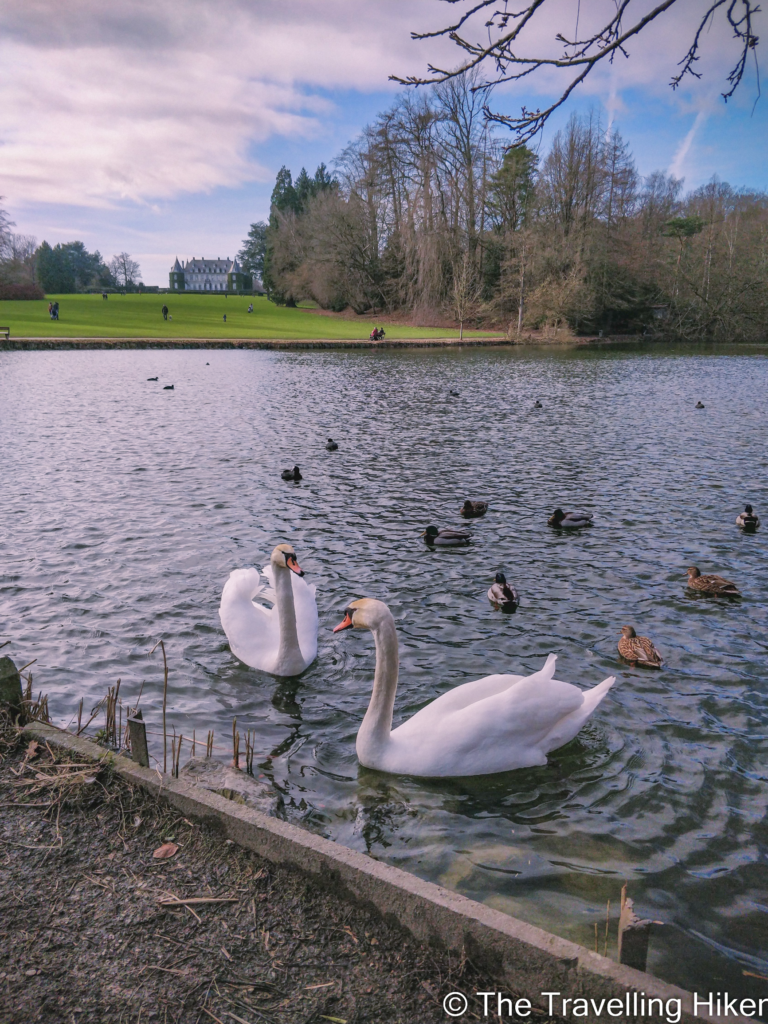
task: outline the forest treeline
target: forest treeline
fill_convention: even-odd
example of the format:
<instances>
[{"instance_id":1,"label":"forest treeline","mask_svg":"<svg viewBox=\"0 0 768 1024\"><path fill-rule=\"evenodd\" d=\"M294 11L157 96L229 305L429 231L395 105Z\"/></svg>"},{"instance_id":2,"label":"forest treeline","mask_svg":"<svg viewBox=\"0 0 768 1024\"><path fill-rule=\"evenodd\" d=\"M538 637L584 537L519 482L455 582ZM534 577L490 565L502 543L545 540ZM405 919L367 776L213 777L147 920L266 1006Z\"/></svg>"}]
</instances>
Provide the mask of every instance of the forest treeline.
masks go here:
<instances>
[{"instance_id":1,"label":"forest treeline","mask_svg":"<svg viewBox=\"0 0 768 1024\"><path fill-rule=\"evenodd\" d=\"M0 206L0 299L42 299L46 293L75 293L117 288L132 290L141 286L139 265L126 253L116 254L107 264L98 251L90 253L82 241L51 245L44 240L38 247L35 237L16 233L11 229L15 226Z\"/></svg>"},{"instance_id":2,"label":"forest treeline","mask_svg":"<svg viewBox=\"0 0 768 1024\"><path fill-rule=\"evenodd\" d=\"M658 331L683 338L764 340L768 321L768 195L732 187L718 180L684 194L682 181L660 171L641 179L626 143L615 128L606 129L597 116L575 116L554 136L549 152L541 157L525 146L508 147L483 117L481 94L472 94L472 78L465 75L422 93L406 92L337 157L332 175L323 165L312 178L303 170L295 181L285 166L277 176L268 224L254 224L240 256L262 280L269 296L280 304L309 299L330 310L406 312L425 323L448 319L468 325L501 324L512 334L525 329L566 327L577 333Z\"/></svg>"}]
</instances>

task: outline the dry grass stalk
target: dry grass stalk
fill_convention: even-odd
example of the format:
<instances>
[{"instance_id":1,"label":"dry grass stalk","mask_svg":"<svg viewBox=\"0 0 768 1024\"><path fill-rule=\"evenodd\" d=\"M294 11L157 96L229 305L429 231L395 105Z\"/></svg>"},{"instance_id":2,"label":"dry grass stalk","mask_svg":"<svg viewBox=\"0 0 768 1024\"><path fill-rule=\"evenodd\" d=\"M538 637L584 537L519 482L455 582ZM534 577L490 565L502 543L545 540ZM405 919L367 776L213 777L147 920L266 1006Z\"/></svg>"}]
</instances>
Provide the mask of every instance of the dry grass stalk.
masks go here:
<instances>
[{"instance_id":1,"label":"dry grass stalk","mask_svg":"<svg viewBox=\"0 0 768 1024\"><path fill-rule=\"evenodd\" d=\"M608 935L609 931L610 899L607 902L606 916L605 933L604 956L607 956Z\"/></svg>"},{"instance_id":2,"label":"dry grass stalk","mask_svg":"<svg viewBox=\"0 0 768 1024\"><path fill-rule=\"evenodd\" d=\"M239 769L240 737L239 731L235 731L233 737L233 759L232 763L234 768Z\"/></svg>"},{"instance_id":3,"label":"dry grass stalk","mask_svg":"<svg viewBox=\"0 0 768 1024\"><path fill-rule=\"evenodd\" d=\"M78 736L81 731L82 714L83 708L84 698L81 697L78 708L77 734Z\"/></svg>"},{"instance_id":4,"label":"dry grass stalk","mask_svg":"<svg viewBox=\"0 0 768 1024\"><path fill-rule=\"evenodd\" d=\"M191 753L191 757L194 758L195 756L196 745L195 734L195 729L193 729L192 746Z\"/></svg>"},{"instance_id":5,"label":"dry grass stalk","mask_svg":"<svg viewBox=\"0 0 768 1024\"><path fill-rule=\"evenodd\" d=\"M246 764L246 772L251 775L253 775L254 742L255 732L250 730L245 732Z\"/></svg>"},{"instance_id":6,"label":"dry grass stalk","mask_svg":"<svg viewBox=\"0 0 768 1024\"><path fill-rule=\"evenodd\" d=\"M179 736L178 742L176 748L175 760L174 764L175 772L175 777L178 778L179 776L179 764L181 748L183 740L183 734Z\"/></svg>"},{"instance_id":7,"label":"dry grass stalk","mask_svg":"<svg viewBox=\"0 0 768 1024\"><path fill-rule=\"evenodd\" d=\"M208 733L206 748L206 757L211 757L212 755L213 747L214 731L210 730Z\"/></svg>"}]
</instances>

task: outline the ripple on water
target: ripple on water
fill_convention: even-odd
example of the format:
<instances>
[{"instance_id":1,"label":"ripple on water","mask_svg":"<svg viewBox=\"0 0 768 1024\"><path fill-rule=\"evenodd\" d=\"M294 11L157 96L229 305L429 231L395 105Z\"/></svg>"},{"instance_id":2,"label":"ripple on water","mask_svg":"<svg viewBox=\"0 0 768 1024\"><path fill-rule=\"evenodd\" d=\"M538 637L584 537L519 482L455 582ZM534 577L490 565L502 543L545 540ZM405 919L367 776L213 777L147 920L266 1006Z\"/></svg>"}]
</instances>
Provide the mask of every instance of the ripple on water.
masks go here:
<instances>
[{"instance_id":1,"label":"ripple on water","mask_svg":"<svg viewBox=\"0 0 768 1024\"><path fill-rule=\"evenodd\" d=\"M651 970L682 985L765 996L741 970L764 957L767 821L764 579L768 568L763 535L742 536L732 522L746 500L766 511L766 359L746 350L637 348L572 351L240 352L150 351L0 354L0 451L4 467L1 602L17 656L38 659L35 678L65 722L83 695L93 705L118 676L127 697L144 685L145 716L157 723L163 673L153 642L164 636L171 662L169 720L186 735L213 727L223 747L235 714L241 729L255 729L259 769L281 788L294 821L588 945L626 878L641 914L671 924L653 943ZM495 670L535 671L551 650L559 655L558 676L589 686L616 672L619 681L588 726L545 767L476 779L428 781L384 776L358 766L353 742L369 697L374 662L370 635L331 632L348 600L365 594L387 600L397 620L402 647L396 723L450 687ZM222 586L233 567L265 563L274 544L291 539L318 594L321 628L318 661L299 679L280 681L245 668L230 653L216 615ZM456 525L464 497L490 500L489 515L470 524L474 544L461 551L428 551L418 536L429 523ZM667 661L659 673L617 663L616 638L626 622L653 636ZM687 594L684 573L691 563L737 580L745 598L725 603ZM515 615L492 613L484 595L496 570L503 569L523 595ZM579 534L559 533L543 526L556 505L595 512L595 527ZM305 479L299 484L281 481L280 470L298 462ZM172 403L159 389L167 378L176 384ZM340 443L337 453L324 451L329 435Z\"/></svg>"}]
</instances>

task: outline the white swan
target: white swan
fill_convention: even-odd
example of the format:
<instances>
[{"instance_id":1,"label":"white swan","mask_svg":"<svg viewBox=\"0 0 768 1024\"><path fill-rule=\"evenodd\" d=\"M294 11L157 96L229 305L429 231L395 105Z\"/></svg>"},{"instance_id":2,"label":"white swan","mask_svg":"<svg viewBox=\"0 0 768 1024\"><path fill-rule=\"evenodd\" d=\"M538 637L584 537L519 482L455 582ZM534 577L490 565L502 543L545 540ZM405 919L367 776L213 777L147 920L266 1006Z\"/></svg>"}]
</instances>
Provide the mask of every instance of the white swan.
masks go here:
<instances>
[{"instance_id":1,"label":"white swan","mask_svg":"<svg viewBox=\"0 0 768 1024\"><path fill-rule=\"evenodd\" d=\"M280 544L272 551L269 566L264 567L263 572L271 585L269 589L262 584L257 568L238 569L231 572L223 590L219 612L222 626L234 655L249 666L277 676L292 676L300 674L310 665L317 655L318 616L314 586L305 582L293 548L290 544ZM253 602L257 595L274 603L271 609Z\"/></svg>"},{"instance_id":2,"label":"white swan","mask_svg":"<svg viewBox=\"0 0 768 1024\"><path fill-rule=\"evenodd\" d=\"M577 734L616 680L612 676L587 691L553 678L557 656L550 654L543 669L526 677L515 675L493 675L460 685L437 698L393 731L391 727L394 701L398 680L398 644L394 620L387 606L378 600L362 599L349 604L343 621L333 631L349 628L368 628L373 632L376 649L376 668L371 701L357 737L356 750L362 765L391 773L426 777L473 776L547 764L547 753L564 745Z\"/></svg>"}]
</instances>

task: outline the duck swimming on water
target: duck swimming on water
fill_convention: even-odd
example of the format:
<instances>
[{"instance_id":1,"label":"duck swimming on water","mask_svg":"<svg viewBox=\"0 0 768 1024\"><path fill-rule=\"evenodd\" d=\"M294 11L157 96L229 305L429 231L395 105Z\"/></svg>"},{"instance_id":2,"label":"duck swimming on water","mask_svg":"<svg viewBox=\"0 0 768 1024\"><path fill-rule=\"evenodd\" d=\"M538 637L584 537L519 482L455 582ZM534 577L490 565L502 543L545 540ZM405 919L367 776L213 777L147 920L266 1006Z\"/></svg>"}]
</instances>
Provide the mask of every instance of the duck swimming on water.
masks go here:
<instances>
[{"instance_id":1,"label":"duck swimming on water","mask_svg":"<svg viewBox=\"0 0 768 1024\"><path fill-rule=\"evenodd\" d=\"M759 517L753 511L751 504L747 504L743 513L739 514L736 519L736 524L746 532L753 532L759 527Z\"/></svg>"},{"instance_id":2,"label":"duck swimming on water","mask_svg":"<svg viewBox=\"0 0 768 1024\"><path fill-rule=\"evenodd\" d=\"M648 637L637 636L633 627L627 625L621 628L621 638L618 642L618 651L622 658L634 664L648 667L659 668L663 665L662 657L652 641Z\"/></svg>"},{"instance_id":3,"label":"duck swimming on water","mask_svg":"<svg viewBox=\"0 0 768 1024\"><path fill-rule=\"evenodd\" d=\"M717 596L741 596L740 592L734 583L714 574L702 575L697 567L693 566L687 569L688 579L687 587L707 594Z\"/></svg>"},{"instance_id":4,"label":"duck swimming on water","mask_svg":"<svg viewBox=\"0 0 768 1024\"><path fill-rule=\"evenodd\" d=\"M548 525L553 527L566 528L578 528L592 525L593 514L569 512L565 513L558 507L548 521Z\"/></svg>"},{"instance_id":5,"label":"duck swimming on water","mask_svg":"<svg viewBox=\"0 0 768 1024\"><path fill-rule=\"evenodd\" d=\"M422 536L428 546L465 546L469 544L471 540L471 534L466 530L457 530L449 528L443 528L439 529L432 525L427 527Z\"/></svg>"},{"instance_id":6,"label":"duck swimming on water","mask_svg":"<svg viewBox=\"0 0 768 1024\"><path fill-rule=\"evenodd\" d=\"M497 572L495 576L495 582L488 591L487 595L490 602L496 607L506 608L519 603L519 595L513 585L507 582L505 574L501 572Z\"/></svg>"},{"instance_id":7,"label":"duck swimming on water","mask_svg":"<svg viewBox=\"0 0 768 1024\"><path fill-rule=\"evenodd\" d=\"M281 476L282 479L288 481L299 481L303 479L299 468L296 464L292 469L286 469L282 471Z\"/></svg>"},{"instance_id":8,"label":"duck swimming on water","mask_svg":"<svg viewBox=\"0 0 768 1024\"><path fill-rule=\"evenodd\" d=\"M332 438L328 438L326 445L326 450L330 451L334 451L338 450L338 443L333 440Z\"/></svg>"},{"instance_id":9,"label":"duck swimming on water","mask_svg":"<svg viewBox=\"0 0 768 1024\"><path fill-rule=\"evenodd\" d=\"M478 518L485 515L489 506L489 502L479 501L473 501L468 499L464 501L462 508L459 510L459 514L465 518Z\"/></svg>"}]
</instances>

